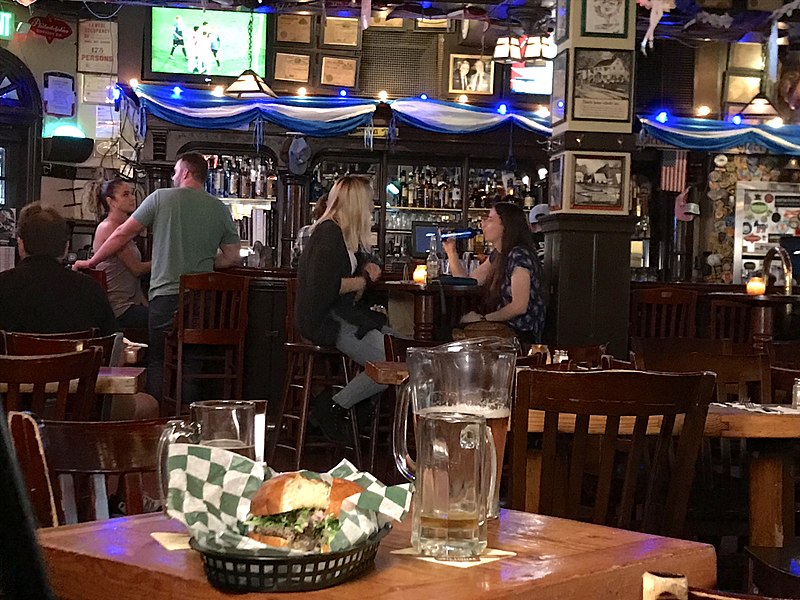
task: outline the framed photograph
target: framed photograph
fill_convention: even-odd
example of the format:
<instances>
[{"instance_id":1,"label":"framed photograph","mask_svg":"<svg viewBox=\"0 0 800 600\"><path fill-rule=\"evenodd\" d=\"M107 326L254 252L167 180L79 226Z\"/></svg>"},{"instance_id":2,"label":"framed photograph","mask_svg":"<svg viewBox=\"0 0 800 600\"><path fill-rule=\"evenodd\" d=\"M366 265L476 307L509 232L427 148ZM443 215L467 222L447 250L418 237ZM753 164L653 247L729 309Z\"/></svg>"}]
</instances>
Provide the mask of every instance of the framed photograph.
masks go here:
<instances>
[{"instance_id":1,"label":"framed photograph","mask_svg":"<svg viewBox=\"0 0 800 600\"><path fill-rule=\"evenodd\" d=\"M277 16L276 27L276 43L289 43L310 44L312 39L312 34L313 16L307 15L285 14Z\"/></svg>"},{"instance_id":2,"label":"framed photograph","mask_svg":"<svg viewBox=\"0 0 800 600\"><path fill-rule=\"evenodd\" d=\"M308 83L310 79L310 71L311 57L307 54L297 54L278 51L275 54L275 64L273 77L275 80L302 83Z\"/></svg>"},{"instance_id":3,"label":"framed photograph","mask_svg":"<svg viewBox=\"0 0 800 600\"><path fill-rule=\"evenodd\" d=\"M596 37L625 38L628 33L628 0L582 0L582 20L581 25L582 35Z\"/></svg>"},{"instance_id":4,"label":"framed photograph","mask_svg":"<svg viewBox=\"0 0 800 600\"><path fill-rule=\"evenodd\" d=\"M563 50L553 61L553 79L550 110L551 112L551 125L554 126L564 121L566 117L567 90L569 63L569 50Z\"/></svg>"},{"instance_id":5,"label":"framed photograph","mask_svg":"<svg viewBox=\"0 0 800 600\"><path fill-rule=\"evenodd\" d=\"M385 19L388 11L379 13L377 16L371 16L369 22L369 27L376 27L400 29L404 28L404 20L400 18Z\"/></svg>"},{"instance_id":6,"label":"framed photograph","mask_svg":"<svg viewBox=\"0 0 800 600\"><path fill-rule=\"evenodd\" d=\"M551 211L558 211L562 209L563 201L564 155L558 155L550 159L549 178L548 184L549 190L548 203Z\"/></svg>"},{"instance_id":7,"label":"framed photograph","mask_svg":"<svg viewBox=\"0 0 800 600\"><path fill-rule=\"evenodd\" d=\"M631 119L632 92L633 50L613 50L578 48L575 51L575 66L574 71L572 117L579 120L627 121Z\"/></svg>"},{"instance_id":8,"label":"framed photograph","mask_svg":"<svg viewBox=\"0 0 800 600\"><path fill-rule=\"evenodd\" d=\"M333 47L350 47L355 48L359 47L360 41L360 32L358 19L352 18L328 17L325 22L322 39L322 46Z\"/></svg>"},{"instance_id":9,"label":"framed photograph","mask_svg":"<svg viewBox=\"0 0 800 600\"><path fill-rule=\"evenodd\" d=\"M579 212L611 213L628 214L629 166L630 155L623 153L600 152L584 153L571 153L570 183L571 187L567 202L569 210Z\"/></svg>"},{"instance_id":10,"label":"framed photograph","mask_svg":"<svg viewBox=\"0 0 800 600\"><path fill-rule=\"evenodd\" d=\"M443 32L450 30L451 24L450 20L445 18L439 19L433 19L424 18L420 19L415 19L414 24L414 30L432 31L434 30Z\"/></svg>"},{"instance_id":11,"label":"framed photograph","mask_svg":"<svg viewBox=\"0 0 800 600\"><path fill-rule=\"evenodd\" d=\"M569 38L569 20L570 16L569 5L569 0L557 0L556 5L556 20L554 38L556 44L559 44L565 41Z\"/></svg>"},{"instance_id":12,"label":"framed photograph","mask_svg":"<svg viewBox=\"0 0 800 600\"><path fill-rule=\"evenodd\" d=\"M463 93L481 95L492 95L494 91L494 63L490 56L451 54L449 58L449 93Z\"/></svg>"},{"instance_id":13,"label":"framed photograph","mask_svg":"<svg viewBox=\"0 0 800 600\"><path fill-rule=\"evenodd\" d=\"M358 59L346 57L328 56L323 56L321 65L320 82L321 85L352 88L356 86L358 71Z\"/></svg>"}]
</instances>

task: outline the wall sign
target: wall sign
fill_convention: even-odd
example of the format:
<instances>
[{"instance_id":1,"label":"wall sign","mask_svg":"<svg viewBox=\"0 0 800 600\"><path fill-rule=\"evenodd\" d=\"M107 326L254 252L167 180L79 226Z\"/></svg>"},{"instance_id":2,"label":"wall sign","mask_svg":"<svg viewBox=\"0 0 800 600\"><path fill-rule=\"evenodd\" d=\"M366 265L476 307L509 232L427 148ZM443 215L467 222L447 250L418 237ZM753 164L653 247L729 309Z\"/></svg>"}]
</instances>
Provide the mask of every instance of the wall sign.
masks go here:
<instances>
[{"instance_id":1,"label":"wall sign","mask_svg":"<svg viewBox=\"0 0 800 600\"><path fill-rule=\"evenodd\" d=\"M117 72L117 65L115 48L117 36L117 23L110 21L87 20L78 22L78 54L77 71L82 72L102 73L113 74Z\"/></svg>"},{"instance_id":2,"label":"wall sign","mask_svg":"<svg viewBox=\"0 0 800 600\"><path fill-rule=\"evenodd\" d=\"M14 14L9 12L0 11L0 39L4 39L9 40L13 38L15 31L15 21Z\"/></svg>"},{"instance_id":3,"label":"wall sign","mask_svg":"<svg viewBox=\"0 0 800 600\"><path fill-rule=\"evenodd\" d=\"M71 25L67 22L48 14L46 17L33 17L28 20L32 32L45 38L49 44L56 40L62 40L71 36L73 32Z\"/></svg>"},{"instance_id":4,"label":"wall sign","mask_svg":"<svg viewBox=\"0 0 800 600\"><path fill-rule=\"evenodd\" d=\"M74 116L75 112L76 97L75 90L75 81L73 76L69 74L60 72L45 72L43 75L43 100L44 110L47 115L65 117Z\"/></svg>"}]
</instances>

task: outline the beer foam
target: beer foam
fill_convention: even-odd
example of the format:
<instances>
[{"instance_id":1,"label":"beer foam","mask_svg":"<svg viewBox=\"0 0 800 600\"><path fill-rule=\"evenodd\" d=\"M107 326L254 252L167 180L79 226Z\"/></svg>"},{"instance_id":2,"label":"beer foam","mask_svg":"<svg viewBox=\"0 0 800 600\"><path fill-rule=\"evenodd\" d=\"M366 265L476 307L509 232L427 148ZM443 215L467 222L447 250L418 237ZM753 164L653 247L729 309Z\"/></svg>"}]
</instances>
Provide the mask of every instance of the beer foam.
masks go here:
<instances>
[{"instance_id":1,"label":"beer foam","mask_svg":"<svg viewBox=\"0 0 800 600\"><path fill-rule=\"evenodd\" d=\"M424 415L432 413L459 413L482 416L486 419L493 419L510 417L511 411L509 407L499 406L487 406L461 403L458 404L429 407L416 411L417 415Z\"/></svg>"}]
</instances>

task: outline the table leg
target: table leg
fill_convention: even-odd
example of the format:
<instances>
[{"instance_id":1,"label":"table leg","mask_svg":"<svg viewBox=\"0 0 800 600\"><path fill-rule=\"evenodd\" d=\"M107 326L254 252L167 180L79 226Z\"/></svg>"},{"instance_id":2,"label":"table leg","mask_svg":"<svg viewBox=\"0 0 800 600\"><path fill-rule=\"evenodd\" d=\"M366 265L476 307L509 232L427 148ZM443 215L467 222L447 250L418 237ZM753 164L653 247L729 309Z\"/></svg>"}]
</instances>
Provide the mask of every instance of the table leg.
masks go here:
<instances>
[{"instance_id":1,"label":"table leg","mask_svg":"<svg viewBox=\"0 0 800 600\"><path fill-rule=\"evenodd\" d=\"M434 323L433 319L434 307L433 297L428 294L415 294L414 299L414 319L415 325L414 338L418 340L433 340Z\"/></svg>"},{"instance_id":2,"label":"table leg","mask_svg":"<svg viewBox=\"0 0 800 600\"><path fill-rule=\"evenodd\" d=\"M794 499L793 458L789 451L779 454L767 454L761 453L751 456L750 469L750 509L749 513L750 545L782 548L785 540L790 543L794 536Z\"/></svg>"}]
</instances>

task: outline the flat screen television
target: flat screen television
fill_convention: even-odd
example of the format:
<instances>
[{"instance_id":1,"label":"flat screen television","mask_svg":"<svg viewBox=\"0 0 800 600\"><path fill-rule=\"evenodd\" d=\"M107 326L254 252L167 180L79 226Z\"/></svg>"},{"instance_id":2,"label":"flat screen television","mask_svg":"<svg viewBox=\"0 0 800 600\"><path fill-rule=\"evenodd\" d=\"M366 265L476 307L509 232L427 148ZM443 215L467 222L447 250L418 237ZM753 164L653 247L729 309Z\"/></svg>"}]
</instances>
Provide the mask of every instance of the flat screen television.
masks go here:
<instances>
[{"instance_id":1,"label":"flat screen television","mask_svg":"<svg viewBox=\"0 0 800 600\"><path fill-rule=\"evenodd\" d=\"M442 253L441 239L437 235L440 225L438 223L422 221L412 221L411 249L411 256L415 258L425 258L430 248L430 236L437 236L437 252Z\"/></svg>"},{"instance_id":2,"label":"flat screen television","mask_svg":"<svg viewBox=\"0 0 800 600\"><path fill-rule=\"evenodd\" d=\"M248 64L249 37L248 30L251 12L220 11L179 8L153 7L150 13L150 22L145 34L143 70L142 79L153 81L168 81L202 83L217 79L235 79L248 67L265 78L266 72L267 32L267 14L253 12L252 45L252 63Z\"/></svg>"},{"instance_id":3,"label":"flat screen television","mask_svg":"<svg viewBox=\"0 0 800 600\"><path fill-rule=\"evenodd\" d=\"M512 63L510 71L510 83L511 91L515 93L550 96L552 90L553 68L552 61L543 60L539 61Z\"/></svg>"}]
</instances>

